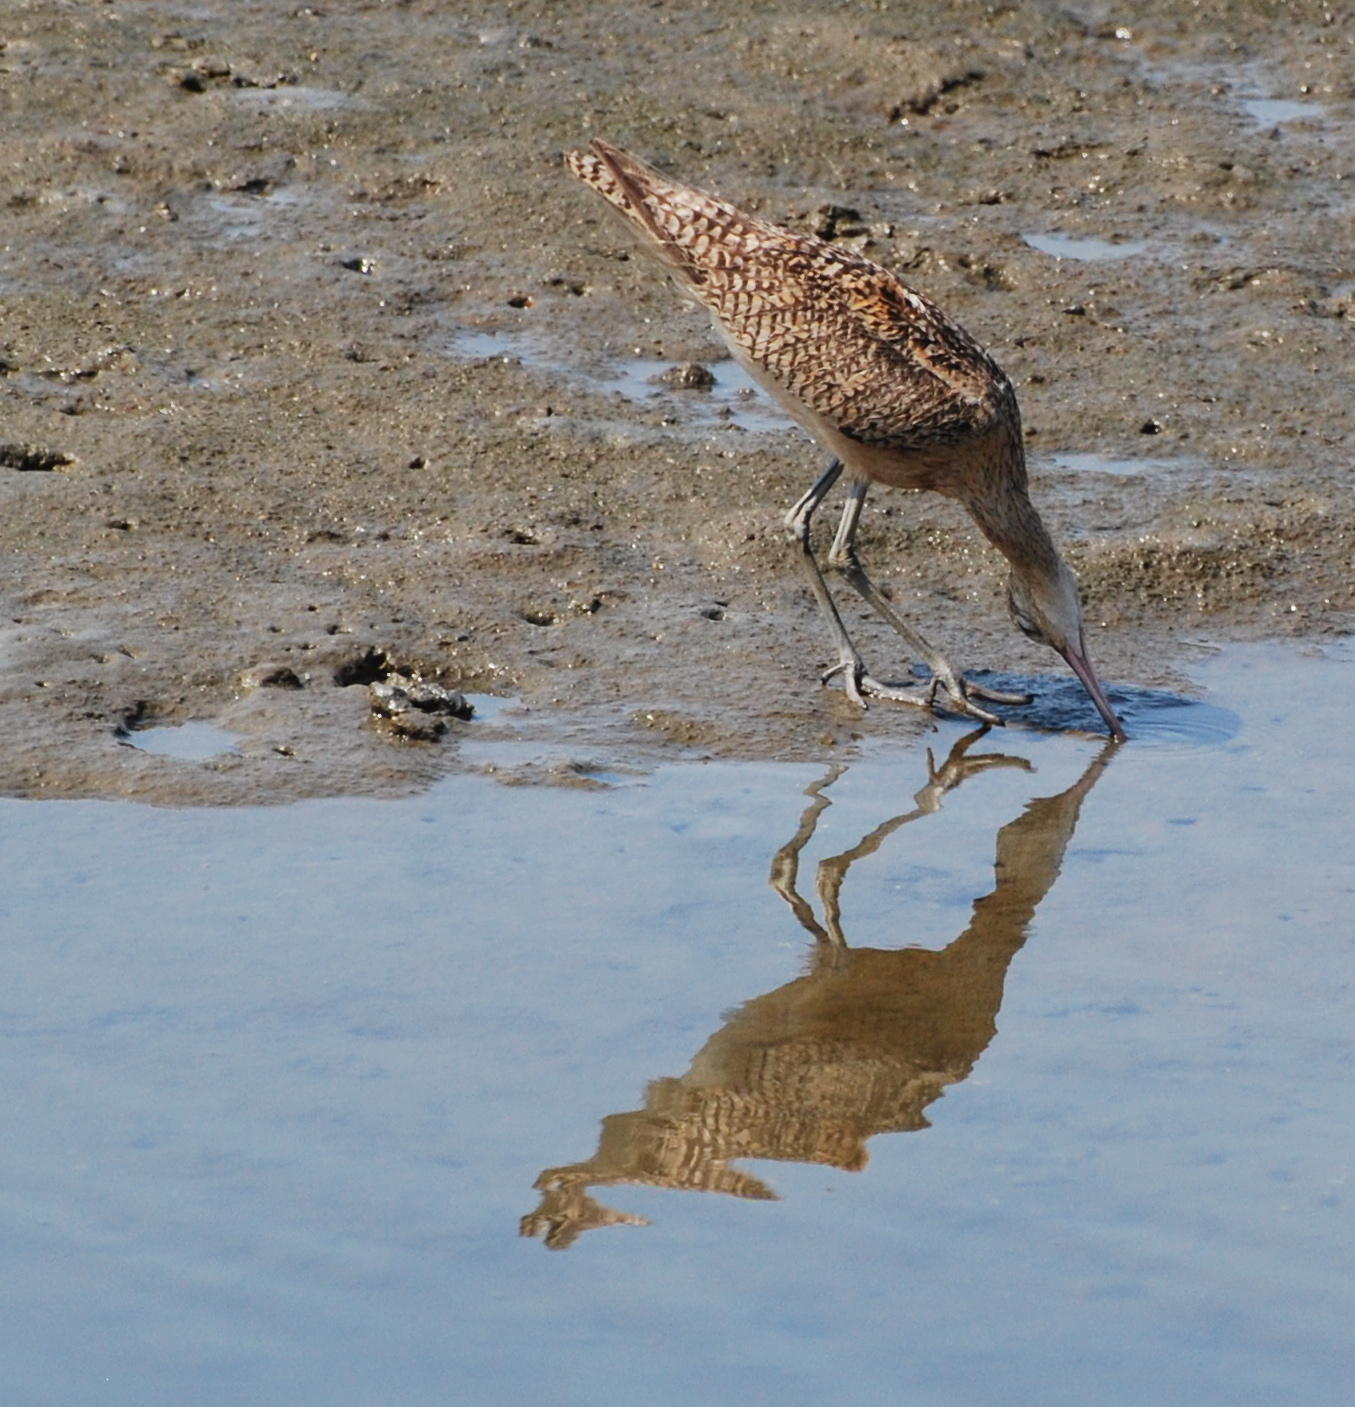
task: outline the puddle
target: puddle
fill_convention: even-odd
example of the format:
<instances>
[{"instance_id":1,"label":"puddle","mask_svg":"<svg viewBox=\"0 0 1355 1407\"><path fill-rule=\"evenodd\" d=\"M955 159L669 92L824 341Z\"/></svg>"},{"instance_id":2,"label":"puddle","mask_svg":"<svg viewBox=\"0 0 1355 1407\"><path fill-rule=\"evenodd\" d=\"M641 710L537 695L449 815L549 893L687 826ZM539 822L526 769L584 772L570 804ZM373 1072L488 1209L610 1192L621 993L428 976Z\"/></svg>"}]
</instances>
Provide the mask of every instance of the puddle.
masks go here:
<instances>
[{"instance_id":1,"label":"puddle","mask_svg":"<svg viewBox=\"0 0 1355 1407\"><path fill-rule=\"evenodd\" d=\"M762 390L750 375L732 358L713 363L708 369L715 378L715 385L708 391L670 392L656 380L673 369L674 363L658 359L635 358L615 364L615 379L599 383L618 390L629 399L659 405L673 405L696 413L698 417L707 419L724 418L750 431L780 431L796 424Z\"/></svg>"},{"instance_id":2,"label":"puddle","mask_svg":"<svg viewBox=\"0 0 1355 1407\"><path fill-rule=\"evenodd\" d=\"M463 331L456 336L452 351L461 359L474 361L487 360L501 360L507 362L524 362L530 365L542 364L545 359L533 357L522 339L498 332L480 331Z\"/></svg>"},{"instance_id":3,"label":"puddle","mask_svg":"<svg viewBox=\"0 0 1355 1407\"><path fill-rule=\"evenodd\" d=\"M1325 109L1319 104L1291 100L1267 98L1240 99L1241 105L1254 122L1266 127L1289 122L1308 121L1321 121L1325 116Z\"/></svg>"},{"instance_id":4,"label":"puddle","mask_svg":"<svg viewBox=\"0 0 1355 1407\"><path fill-rule=\"evenodd\" d=\"M515 711L520 708L520 699L515 696L501 696L479 693L466 693L464 696L474 709L473 717L475 721L512 722Z\"/></svg>"},{"instance_id":5,"label":"puddle","mask_svg":"<svg viewBox=\"0 0 1355 1407\"><path fill-rule=\"evenodd\" d=\"M1091 452L1059 453L1049 456L1050 461L1061 469L1081 474L1105 474L1115 476L1139 476L1163 470L1180 469L1180 461L1148 458L1119 458Z\"/></svg>"},{"instance_id":6,"label":"puddle","mask_svg":"<svg viewBox=\"0 0 1355 1407\"><path fill-rule=\"evenodd\" d=\"M1067 258L1084 261L1094 261L1127 258L1143 253L1148 248L1147 241L1132 241L1114 242L1094 237L1079 237L1056 234L1023 233L1021 237L1028 246L1059 259Z\"/></svg>"},{"instance_id":7,"label":"puddle","mask_svg":"<svg viewBox=\"0 0 1355 1407\"><path fill-rule=\"evenodd\" d=\"M673 416L676 424L695 422L704 427L731 426L752 432L781 432L796 425L773 401L733 358L711 363L708 368L716 382L709 390L673 391L656 380L674 369L676 362L633 356L617 360L598 372L562 365L534 346L530 338L497 331L461 330L451 344L451 354L460 359L514 361L566 377L597 393L618 392L629 400Z\"/></svg>"},{"instance_id":8,"label":"puddle","mask_svg":"<svg viewBox=\"0 0 1355 1407\"><path fill-rule=\"evenodd\" d=\"M0 953L8 1134L3 1144L5 1381L12 1401L318 1405L746 1403L1240 1403L1343 1403L1355 1370L1351 1168L1355 1166L1349 798L1355 782L1355 649L1320 654L1279 647L1231 649L1201 670L1206 703L1118 691L1136 742L938 725L927 749L879 744L846 767L719 763L666 767L615 790L515 787L460 775L415 798L212 811L0 799L6 940Z\"/></svg>"},{"instance_id":9,"label":"puddle","mask_svg":"<svg viewBox=\"0 0 1355 1407\"><path fill-rule=\"evenodd\" d=\"M216 215L214 234L227 240L253 240L267 237L271 226L272 232L294 238L293 221L295 208L301 204L301 196L295 189L279 188L260 195L238 192L207 195L202 203Z\"/></svg>"},{"instance_id":10,"label":"puddle","mask_svg":"<svg viewBox=\"0 0 1355 1407\"><path fill-rule=\"evenodd\" d=\"M179 725L127 730L119 734L119 741L138 750L186 761L200 762L238 750L239 736L205 722L194 721Z\"/></svg>"},{"instance_id":11,"label":"puddle","mask_svg":"<svg viewBox=\"0 0 1355 1407\"><path fill-rule=\"evenodd\" d=\"M323 111L359 106L351 95L342 91L302 85L282 85L274 88L242 88L234 90L234 97L238 103L255 106L272 111L284 111L290 109L308 112Z\"/></svg>"}]
</instances>

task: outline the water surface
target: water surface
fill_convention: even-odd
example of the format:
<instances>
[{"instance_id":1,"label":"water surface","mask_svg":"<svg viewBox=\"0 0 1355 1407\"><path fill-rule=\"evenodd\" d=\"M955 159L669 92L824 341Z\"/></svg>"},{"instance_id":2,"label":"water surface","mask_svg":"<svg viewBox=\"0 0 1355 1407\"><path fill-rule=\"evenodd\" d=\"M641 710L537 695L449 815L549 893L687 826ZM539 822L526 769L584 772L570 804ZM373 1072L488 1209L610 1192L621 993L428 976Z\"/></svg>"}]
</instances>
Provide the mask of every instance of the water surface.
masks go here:
<instances>
[{"instance_id":1,"label":"water surface","mask_svg":"<svg viewBox=\"0 0 1355 1407\"><path fill-rule=\"evenodd\" d=\"M1095 261L1126 258L1140 254L1147 248L1147 241L1111 241L1092 236L1073 236L1055 233L1023 233L1022 238L1027 245L1057 259L1069 258L1084 261Z\"/></svg>"},{"instance_id":2,"label":"water surface","mask_svg":"<svg viewBox=\"0 0 1355 1407\"><path fill-rule=\"evenodd\" d=\"M1248 98L1241 100L1241 105L1253 121L1263 126L1268 126L1297 121L1318 121L1324 116L1323 106L1313 103L1286 99L1266 98Z\"/></svg>"},{"instance_id":3,"label":"water surface","mask_svg":"<svg viewBox=\"0 0 1355 1407\"><path fill-rule=\"evenodd\" d=\"M335 800L274 809L178 811L121 803L0 801L6 883L0 1009L8 1119L0 1376L12 1404L637 1404L1340 1404L1355 1373L1351 1166L1355 1159L1354 943L1348 822L1355 758L1348 722L1355 654L1264 648L1231 651L1200 670L1209 703L1139 707L1140 737L1118 750L1093 737L939 727L926 750L878 745L848 766L676 765L605 790L509 787L462 775L406 801Z\"/></svg>"},{"instance_id":4,"label":"water surface","mask_svg":"<svg viewBox=\"0 0 1355 1407\"><path fill-rule=\"evenodd\" d=\"M204 761L236 750L240 737L205 721L191 721L183 724L130 730L120 734L120 741L139 750L187 761Z\"/></svg>"},{"instance_id":5,"label":"water surface","mask_svg":"<svg viewBox=\"0 0 1355 1407\"><path fill-rule=\"evenodd\" d=\"M715 380L710 389L675 389L663 382L680 364L661 359L635 356L618 357L599 368L565 360L544 350L532 336L507 331L461 328L450 343L449 352L457 358L516 361L552 371L593 391L613 392L673 417L672 424L690 421L707 428L714 424L755 432L780 432L794 423L738 363L726 357L707 368Z\"/></svg>"},{"instance_id":6,"label":"water surface","mask_svg":"<svg viewBox=\"0 0 1355 1407\"><path fill-rule=\"evenodd\" d=\"M1168 459L1143 457L1123 458L1092 452L1072 452L1050 455L1051 461L1061 468L1081 474L1102 474L1118 476L1138 476L1179 468L1179 461Z\"/></svg>"}]
</instances>

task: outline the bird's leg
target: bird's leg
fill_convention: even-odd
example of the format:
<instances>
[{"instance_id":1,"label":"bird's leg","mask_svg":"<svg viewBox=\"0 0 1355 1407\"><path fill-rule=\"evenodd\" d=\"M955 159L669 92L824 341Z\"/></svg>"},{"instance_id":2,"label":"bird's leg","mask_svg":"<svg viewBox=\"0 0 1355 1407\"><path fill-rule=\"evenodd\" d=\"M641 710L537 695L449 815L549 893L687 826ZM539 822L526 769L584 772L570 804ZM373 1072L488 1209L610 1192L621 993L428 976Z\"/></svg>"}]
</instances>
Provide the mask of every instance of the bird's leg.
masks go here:
<instances>
[{"instance_id":1,"label":"bird's leg","mask_svg":"<svg viewBox=\"0 0 1355 1407\"><path fill-rule=\"evenodd\" d=\"M927 708L932 706L935 682L915 692L881 683L869 675L859 654L848 634L813 553L810 535L812 517L842 472L843 464L835 457L821 476L787 515L784 523L800 550L800 557L813 592L838 647L839 662L822 676L824 684L840 673L847 696L864 709L868 695Z\"/></svg>"},{"instance_id":2,"label":"bird's leg","mask_svg":"<svg viewBox=\"0 0 1355 1407\"><path fill-rule=\"evenodd\" d=\"M832 804L824 791L836 781L846 769L840 765L832 768L826 776L810 786L804 794L813 798L803 814L795 836L781 848L773 858L769 883L790 906L798 920L813 936L818 943L829 946L841 941L840 932L836 938L818 922L813 910L799 893L797 887L799 860L804 847L813 836L820 814Z\"/></svg>"},{"instance_id":3,"label":"bird's leg","mask_svg":"<svg viewBox=\"0 0 1355 1407\"><path fill-rule=\"evenodd\" d=\"M929 781L914 797L919 812L933 814L941 809L943 797L970 777L992 768L1018 768L1025 771L1034 771L1033 765L1028 759L993 753L969 755L969 749L990 732L989 725L984 724L957 740L941 767L937 768L931 748L927 752Z\"/></svg>"},{"instance_id":4,"label":"bird's leg","mask_svg":"<svg viewBox=\"0 0 1355 1407\"><path fill-rule=\"evenodd\" d=\"M812 517L842 472L843 464L835 457L819 478L786 516L785 525L800 550L800 559L821 612L832 633L839 652L839 662L824 678L824 682L834 674L842 673L846 693L861 707L867 707L859 689L859 682L864 673L864 665L845 628L813 553L810 537Z\"/></svg>"},{"instance_id":5,"label":"bird's leg","mask_svg":"<svg viewBox=\"0 0 1355 1407\"><path fill-rule=\"evenodd\" d=\"M927 692L927 702L934 705L937 686L944 687L954 711L991 723L1002 723L1001 719L979 705L974 700L1013 705L1029 704L1031 695L1009 693L990 689L966 679L956 671L946 658L922 637L899 615L866 573L857 555L855 539L868 488L867 480L855 479L849 487L839 527L829 554L829 565L840 573L862 597L905 641L921 658L932 672L932 680Z\"/></svg>"}]
</instances>

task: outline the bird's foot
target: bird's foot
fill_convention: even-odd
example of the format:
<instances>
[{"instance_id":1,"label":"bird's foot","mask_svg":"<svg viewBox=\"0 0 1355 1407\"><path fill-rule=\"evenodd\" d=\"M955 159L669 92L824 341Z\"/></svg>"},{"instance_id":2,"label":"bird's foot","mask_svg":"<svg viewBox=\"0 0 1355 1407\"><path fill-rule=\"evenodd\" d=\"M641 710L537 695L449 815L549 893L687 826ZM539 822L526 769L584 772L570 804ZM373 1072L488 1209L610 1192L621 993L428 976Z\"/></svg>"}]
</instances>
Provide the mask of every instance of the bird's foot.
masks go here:
<instances>
[{"instance_id":1,"label":"bird's foot","mask_svg":"<svg viewBox=\"0 0 1355 1407\"><path fill-rule=\"evenodd\" d=\"M941 681L935 676L912 687L881 682L870 675L861 661L843 660L822 675L822 683L827 684L835 678L841 678L844 692L863 711L869 708L869 700L876 699L917 707L931 711L935 709L937 691ZM1001 720L983 713L977 713L984 721L1001 723Z\"/></svg>"},{"instance_id":2,"label":"bird's foot","mask_svg":"<svg viewBox=\"0 0 1355 1407\"><path fill-rule=\"evenodd\" d=\"M840 675L846 695L864 710L872 698L923 708L934 712L938 707L991 725L1004 726L1004 720L976 701L1017 706L1031 703L1034 696L993 690L957 674L947 666L932 673L930 678L914 687L883 683L870 675L860 660L842 660L822 676L824 684Z\"/></svg>"},{"instance_id":3,"label":"bird's foot","mask_svg":"<svg viewBox=\"0 0 1355 1407\"><path fill-rule=\"evenodd\" d=\"M1031 704L1034 700L1034 695L1023 692L1018 693L996 690L978 683L963 676L959 676L957 681L967 697L975 697L990 702L1013 706L1023 706Z\"/></svg>"},{"instance_id":4,"label":"bird's foot","mask_svg":"<svg viewBox=\"0 0 1355 1407\"><path fill-rule=\"evenodd\" d=\"M1015 693L993 689L973 681L958 673L945 660L938 660L939 668L934 666L931 681L934 698L938 690L944 691L945 699L942 706L961 715L974 717L988 723L1003 724L1004 720L975 701L1013 706L1024 706L1033 702L1033 696L1025 693Z\"/></svg>"},{"instance_id":5,"label":"bird's foot","mask_svg":"<svg viewBox=\"0 0 1355 1407\"><path fill-rule=\"evenodd\" d=\"M850 700L863 710L868 709L867 696L874 694L875 690L863 686L875 684L866 673L864 665L859 659L845 658L821 675L821 683L826 686L835 678L841 677L844 692Z\"/></svg>"}]
</instances>

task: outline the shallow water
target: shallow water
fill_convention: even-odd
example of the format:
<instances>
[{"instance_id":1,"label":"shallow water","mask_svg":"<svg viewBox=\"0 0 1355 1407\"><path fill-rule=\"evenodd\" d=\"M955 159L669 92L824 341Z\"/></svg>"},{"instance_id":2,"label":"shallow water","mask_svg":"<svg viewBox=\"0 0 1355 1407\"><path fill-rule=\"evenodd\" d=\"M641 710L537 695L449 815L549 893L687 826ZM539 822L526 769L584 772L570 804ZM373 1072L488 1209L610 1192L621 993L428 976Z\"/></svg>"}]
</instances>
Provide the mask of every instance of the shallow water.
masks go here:
<instances>
[{"instance_id":1,"label":"shallow water","mask_svg":"<svg viewBox=\"0 0 1355 1407\"><path fill-rule=\"evenodd\" d=\"M1026 233L1021 237L1028 246L1058 259L1069 258L1082 261L1094 261L1126 258L1140 254L1148 247L1146 241L1130 241L1112 242L1097 237Z\"/></svg>"},{"instance_id":2,"label":"shallow water","mask_svg":"<svg viewBox=\"0 0 1355 1407\"><path fill-rule=\"evenodd\" d=\"M204 761L235 750L240 739L238 735L204 721L191 721L183 724L127 731L120 736L120 741L139 750L187 761Z\"/></svg>"},{"instance_id":3,"label":"shallow water","mask_svg":"<svg viewBox=\"0 0 1355 1407\"><path fill-rule=\"evenodd\" d=\"M1268 126L1297 121L1318 121L1324 117L1324 109L1318 104L1285 99L1263 98L1241 99L1241 105L1253 121L1263 126Z\"/></svg>"},{"instance_id":4,"label":"shallow water","mask_svg":"<svg viewBox=\"0 0 1355 1407\"><path fill-rule=\"evenodd\" d=\"M1161 471L1171 471L1179 468L1180 461L1145 457L1124 458L1089 452L1073 452L1050 455L1051 461L1061 468L1078 473L1138 476Z\"/></svg>"},{"instance_id":5,"label":"shallow water","mask_svg":"<svg viewBox=\"0 0 1355 1407\"><path fill-rule=\"evenodd\" d=\"M451 355L463 359L516 361L553 372L594 391L613 392L672 416L677 423L693 422L708 429L712 424L760 432L778 432L795 424L736 361L724 358L708 368L714 377L714 385L706 390L675 390L663 384L661 378L675 369L676 362L634 356L618 358L598 370L578 366L549 353L531 337L506 331L460 328L448 347Z\"/></svg>"},{"instance_id":6,"label":"shallow water","mask_svg":"<svg viewBox=\"0 0 1355 1407\"><path fill-rule=\"evenodd\" d=\"M1316 654L1275 647L1232 650L1200 668L1205 704L1130 695L1132 745L1014 730L977 737L944 722L924 750L879 745L845 768L721 764L670 766L606 791L505 786L464 774L406 801L335 800L274 809L183 811L94 802L0 802L7 871L1 1012L9 1126L3 1149L7 1275L0 1342L7 1401L26 1404L718 1404L1344 1404L1354 1372L1350 1168L1355 1159L1355 1051L1351 1039L1354 865L1346 841L1355 756L1348 720L1355 650Z\"/></svg>"}]
</instances>

